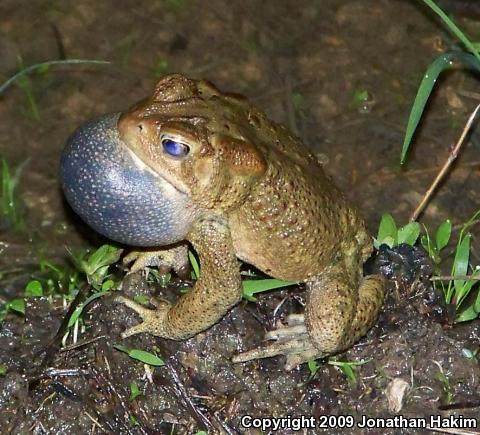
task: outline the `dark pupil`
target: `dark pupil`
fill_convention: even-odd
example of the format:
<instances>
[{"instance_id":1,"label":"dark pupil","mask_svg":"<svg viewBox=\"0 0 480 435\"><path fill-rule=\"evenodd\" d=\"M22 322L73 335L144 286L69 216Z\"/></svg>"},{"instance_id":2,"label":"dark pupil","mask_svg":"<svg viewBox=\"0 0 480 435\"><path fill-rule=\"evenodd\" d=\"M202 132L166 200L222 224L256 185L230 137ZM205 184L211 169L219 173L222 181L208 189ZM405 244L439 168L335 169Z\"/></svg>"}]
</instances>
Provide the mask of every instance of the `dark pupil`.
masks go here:
<instances>
[{"instance_id":1,"label":"dark pupil","mask_svg":"<svg viewBox=\"0 0 480 435\"><path fill-rule=\"evenodd\" d=\"M163 147L166 153L170 154L170 155L178 157L183 156L187 154L189 150L187 146L179 142L175 141L171 139L163 139L162 142Z\"/></svg>"}]
</instances>

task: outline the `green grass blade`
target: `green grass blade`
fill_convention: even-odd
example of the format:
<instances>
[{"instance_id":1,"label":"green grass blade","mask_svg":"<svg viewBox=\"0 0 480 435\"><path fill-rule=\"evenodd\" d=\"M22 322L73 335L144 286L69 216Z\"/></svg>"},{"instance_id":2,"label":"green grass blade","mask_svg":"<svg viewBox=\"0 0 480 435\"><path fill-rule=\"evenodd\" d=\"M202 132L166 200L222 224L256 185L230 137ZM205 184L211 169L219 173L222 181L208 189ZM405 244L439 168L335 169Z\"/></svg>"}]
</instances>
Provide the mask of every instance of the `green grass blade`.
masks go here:
<instances>
[{"instance_id":1,"label":"green grass blade","mask_svg":"<svg viewBox=\"0 0 480 435\"><path fill-rule=\"evenodd\" d=\"M453 272L452 276L463 276L467 275L468 271L470 252L470 241L471 235L467 234L461 241L458 246L456 252L454 260ZM454 285L457 292L461 292L462 288L465 284L465 280L455 280Z\"/></svg>"},{"instance_id":2,"label":"green grass blade","mask_svg":"<svg viewBox=\"0 0 480 435\"><path fill-rule=\"evenodd\" d=\"M131 391L130 397L130 401L132 401L134 400L141 395L142 395L142 393L139 388L137 384L135 382L131 382L130 385L130 393Z\"/></svg>"},{"instance_id":3,"label":"green grass blade","mask_svg":"<svg viewBox=\"0 0 480 435\"><path fill-rule=\"evenodd\" d=\"M478 51L474 45L458 26L449 18L441 8L437 6L433 0L423 0L444 22L451 31L465 46L477 59L480 63L480 56Z\"/></svg>"},{"instance_id":4,"label":"green grass blade","mask_svg":"<svg viewBox=\"0 0 480 435\"><path fill-rule=\"evenodd\" d=\"M455 297L456 301L455 302L457 312L461 306L463 302L470 292L472 288L478 281L472 280L468 280L464 285L459 292L456 292Z\"/></svg>"},{"instance_id":5,"label":"green grass blade","mask_svg":"<svg viewBox=\"0 0 480 435\"><path fill-rule=\"evenodd\" d=\"M84 59L68 59L66 60L61 60L49 61L31 65L21 70L13 76L6 80L0 87L0 94L4 92L11 85L20 78L36 70L42 70L53 65L60 65L83 64L111 64L107 61L92 60Z\"/></svg>"},{"instance_id":6,"label":"green grass blade","mask_svg":"<svg viewBox=\"0 0 480 435\"><path fill-rule=\"evenodd\" d=\"M263 279L259 280L245 280L242 282L243 290L243 297L251 302L256 300L253 295L256 293L263 292L292 285L297 284L297 282L291 281L285 281L277 279Z\"/></svg>"},{"instance_id":7,"label":"green grass blade","mask_svg":"<svg viewBox=\"0 0 480 435\"><path fill-rule=\"evenodd\" d=\"M480 289L477 293L477 297L475 303L473 304L474 308L477 313L480 313Z\"/></svg>"},{"instance_id":8,"label":"green grass blade","mask_svg":"<svg viewBox=\"0 0 480 435\"><path fill-rule=\"evenodd\" d=\"M466 309L459 315L456 317L455 321L459 323L473 320L479 317L479 311L475 310L475 307L472 305Z\"/></svg>"},{"instance_id":9,"label":"green grass blade","mask_svg":"<svg viewBox=\"0 0 480 435\"><path fill-rule=\"evenodd\" d=\"M193 271L194 279L197 280L200 278L200 272L201 274L200 267L200 266L195 255L192 251L189 250L188 253L188 257Z\"/></svg>"},{"instance_id":10,"label":"green grass blade","mask_svg":"<svg viewBox=\"0 0 480 435\"><path fill-rule=\"evenodd\" d=\"M455 295L455 300L456 310L459 311L459 309L466 298L468 296L474 285L476 285L480 279L480 270L477 265L477 267L471 275L471 279L465 282L460 291L456 290ZM477 278L475 279L472 278Z\"/></svg>"},{"instance_id":11,"label":"green grass blade","mask_svg":"<svg viewBox=\"0 0 480 435\"><path fill-rule=\"evenodd\" d=\"M69 328L74 325L74 324L78 319L82 313L85 307L89 304L94 300L109 294L109 292L107 291L101 291L96 293L95 293L90 296L74 310L68 322L68 328Z\"/></svg>"},{"instance_id":12,"label":"green grass blade","mask_svg":"<svg viewBox=\"0 0 480 435\"><path fill-rule=\"evenodd\" d=\"M416 242L419 236L420 232L420 224L417 222L411 222L398 230L397 242L399 245L403 243L413 246Z\"/></svg>"},{"instance_id":13,"label":"green grass blade","mask_svg":"<svg viewBox=\"0 0 480 435\"><path fill-rule=\"evenodd\" d=\"M454 59L459 61L466 67L474 71L479 72L480 70L480 61L474 56L468 53L464 52L452 52Z\"/></svg>"},{"instance_id":14,"label":"green grass blade","mask_svg":"<svg viewBox=\"0 0 480 435\"><path fill-rule=\"evenodd\" d=\"M42 283L38 280L34 279L34 280L29 281L25 288L24 293L25 293L25 297L40 297L44 295Z\"/></svg>"},{"instance_id":15,"label":"green grass blade","mask_svg":"<svg viewBox=\"0 0 480 435\"><path fill-rule=\"evenodd\" d=\"M7 215L9 208L9 188L11 177L10 179L8 165L4 159L2 159L2 193L0 198L1 202L0 205L2 214Z\"/></svg>"},{"instance_id":16,"label":"green grass blade","mask_svg":"<svg viewBox=\"0 0 480 435\"><path fill-rule=\"evenodd\" d=\"M125 346L121 345L113 345L116 349L127 354L130 358L135 359L149 365L153 366L157 366L159 367L165 365L163 359L152 353L139 349L130 349Z\"/></svg>"},{"instance_id":17,"label":"green grass blade","mask_svg":"<svg viewBox=\"0 0 480 435\"><path fill-rule=\"evenodd\" d=\"M452 223L448 218L447 220L440 224L436 232L435 239L437 249L440 251L446 247L447 246L451 236L452 227Z\"/></svg>"},{"instance_id":18,"label":"green grass blade","mask_svg":"<svg viewBox=\"0 0 480 435\"><path fill-rule=\"evenodd\" d=\"M390 214L386 213L382 215L378 230L376 241L377 246L374 247L378 248L382 244L388 244L391 248L396 243L397 237L397 227L393 218Z\"/></svg>"},{"instance_id":19,"label":"green grass blade","mask_svg":"<svg viewBox=\"0 0 480 435\"><path fill-rule=\"evenodd\" d=\"M439 75L445 70L449 68L453 65L453 60L458 60L466 67L475 71L480 71L480 61L474 56L468 53L462 52L450 52L441 55L430 64L418 89L409 117L402 149L400 163L403 164L414 134L419 123L429 97Z\"/></svg>"},{"instance_id":20,"label":"green grass blade","mask_svg":"<svg viewBox=\"0 0 480 435\"><path fill-rule=\"evenodd\" d=\"M456 318L456 322L463 322L473 320L479 317L480 315L480 290L477 289L477 295L476 299L473 304L468 307L459 314Z\"/></svg>"},{"instance_id":21,"label":"green grass blade","mask_svg":"<svg viewBox=\"0 0 480 435\"><path fill-rule=\"evenodd\" d=\"M7 310L14 311L23 315L25 315L25 300L22 298L16 298L9 301L5 304Z\"/></svg>"},{"instance_id":22,"label":"green grass blade","mask_svg":"<svg viewBox=\"0 0 480 435\"><path fill-rule=\"evenodd\" d=\"M416 95L412 109L409 116L404 141L401 154L401 165L405 162L406 155L408 151L411 142L424 110L429 97L435 84L437 79L441 72L450 67L455 56L455 53L447 53L441 55L430 64L423 78Z\"/></svg>"},{"instance_id":23,"label":"green grass blade","mask_svg":"<svg viewBox=\"0 0 480 435\"><path fill-rule=\"evenodd\" d=\"M19 181L20 174L24 166L28 163L29 159L19 165L12 175L8 165L5 159L1 159L1 166L0 185L1 183L0 191L0 215L7 219L10 225L11 225L16 229L21 229L23 223L19 211L15 192Z\"/></svg>"},{"instance_id":24,"label":"green grass blade","mask_svg":"<svg viewBox=\"0 0 480 435\"><path fill-rule=\"evenodd\" d=\"M24 75L24 76L17 78L17 85L24 93L26 98L27 104L30 114L35 121L40 121L40 113L33 90L31 82L28 77Z\"/></svg>"},{"instance_id":25,"label":"green grass blade","mask_svg":"<svg viewBox=\"0 0 480 435\"><path fill-rule=\"evenodd\" d=\"M87 274L92 274L102 267L111 265L117 262L121 256L122 250L116 246L108 244L104 244L92 253L85 262L84 268L85 266L84 272Z\"/></svg>"}]
</instances>

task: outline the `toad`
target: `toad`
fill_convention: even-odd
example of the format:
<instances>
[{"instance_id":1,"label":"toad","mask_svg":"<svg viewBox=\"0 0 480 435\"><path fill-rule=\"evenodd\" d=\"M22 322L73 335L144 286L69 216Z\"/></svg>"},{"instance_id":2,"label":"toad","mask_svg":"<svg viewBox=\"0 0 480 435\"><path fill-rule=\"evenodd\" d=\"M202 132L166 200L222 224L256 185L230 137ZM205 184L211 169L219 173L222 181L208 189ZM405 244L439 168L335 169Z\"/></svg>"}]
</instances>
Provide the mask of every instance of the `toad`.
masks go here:
<instances>
[{"instance_id":1,"label":"toad","mask_svg":"<svg viewBox=\"0 0 480 435\"><path fill-rule=\"evenodd\" d=\"M151 248L132 252L126 259L134 262L131 271L137 271L151 264L180 270L187 262L187 241L199 255L201 275L190 292L181 296L174 304L157 300L152 310L123 297L116 298L137 312L144 321L122 333L124 337L143 332L174 340L184 340L212 326L242 299L242 290L239 259L276 278L306 283L306 306L304 314L289 315L284 325L267 333L268 344L235 356L233 360L237 362L286 354L286 368L290 369L308 360L337 353L350 347L365 334L375 322L384 299L384 281L380 275L362 276L362 265L372 252L372 242L363 220L325 174L316 157L284 127L268 119L266 115L242 96L222 92L208 82L192 80L176 73L162 78L151 95L123 113L107 114L80 127L70 138L63 152L61 162L61 183L67 199L74 210L96 231L116 241L133 246Z\"/></svg>"}]
</instances>

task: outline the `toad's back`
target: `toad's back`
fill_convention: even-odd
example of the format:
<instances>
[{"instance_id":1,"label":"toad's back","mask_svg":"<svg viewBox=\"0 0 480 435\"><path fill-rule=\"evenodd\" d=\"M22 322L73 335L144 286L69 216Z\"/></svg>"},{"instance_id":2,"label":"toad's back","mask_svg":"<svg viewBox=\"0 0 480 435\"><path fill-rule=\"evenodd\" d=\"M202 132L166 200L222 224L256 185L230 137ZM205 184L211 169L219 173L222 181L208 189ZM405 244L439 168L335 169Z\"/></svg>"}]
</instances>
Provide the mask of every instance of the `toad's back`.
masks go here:
<instances>
[{"instance_id":1,"label":"toad's back","mask_svg":"<svg viewBox=\"0 0 480 435\"><path fill-rule=\"evenodd\" d=\"M301 281L317 274L333 261L338 251L359 251L360 258L365 258L371 253L371 243L363 221L354 209L347 204L343 195L325 174L318 160L299 139L289 133L286 128L268 119L266 115L243 98L235 95L220 95L211 110L217 114L211 117L207 127L213 131L234 134L254 145L264 157L267 165L266 171L251 190L250 195L242 206L232 211L229 217L234 242L239 258L254 265L268 274L284 279ZM228 124L217 122L227 116Z\"/></svg>"}]
</instances>

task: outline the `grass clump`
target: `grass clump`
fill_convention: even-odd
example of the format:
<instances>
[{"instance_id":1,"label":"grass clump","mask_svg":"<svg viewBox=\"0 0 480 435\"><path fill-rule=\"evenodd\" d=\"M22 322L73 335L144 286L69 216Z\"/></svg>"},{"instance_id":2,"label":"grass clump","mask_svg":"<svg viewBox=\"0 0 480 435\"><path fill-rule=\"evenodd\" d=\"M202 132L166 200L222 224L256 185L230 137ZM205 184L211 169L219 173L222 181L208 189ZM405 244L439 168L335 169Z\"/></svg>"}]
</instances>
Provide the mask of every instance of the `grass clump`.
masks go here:
<instances>
[{"instance_id":1,"label":"grass clump","mask_svg":"<svg viewBox=\"0 0 480 435\"><path fill-rule=\"evenodd\" d=\"M453 251L453 258L450 270L450 275L443 277L439 275L439 265L442 260L440 256L441 251L448 247L451 237L452 226L450 221L443 222L437 229L434 242L431 241L427 230L421 242L436 265L436 277L434 276L434 285L438 287L442 290L446 304L452 308L454 318L456 322L463 322L476 319L480 314L480 293L478 283L480 280L480 265L473 265L471 257L471 240L472 236L469 230L478 220L480 216L480 209L466 222L462 225L457 242Z\"/></svg>"},{"instance_id":2,"label":"grass clump","mask_svg":"<svg viewBox=\"0 0 480 435\"><path fill-rule=\"evenodd\" d=\"M1 185L0 198L0 227L9 228L13 228L17 230L22 229L24 225L22 214L21 215L17 194L17 190L20 176L26 162L17 167L13 172L5 159L1 159L0 162L0 180Z\"/></svg>"},{"instance_id":3,"label":"grass clump","mask_svg":"<svg viewBox=\"0 0 480 435\"><path fill-rule=\"evenodd\" d=\"M80 322L80 317L85 307L94 300L108 294L111 289L115 287L116 283L109 273L109 267L118 261L121 253L121 249L108 245L103 245L91 254L87 252L72 257L76 270L70 270L65 267L57 266L46 260L40 262L38 271L27 283L25 287L23 297L13 299L5 302L0 308L0 321L4 319L8 313L16 313L25 316L26 299L45 296L50 297L62 297L69 302L75 300L79 292L88 287L94 288L94 292L76 306L68 318L67 330Z\"/></svg>"},{"instance_id":4,"label":"grass clump","mask_svg":"<svg viewBox=\"0 0 480 435\"><path fill-rule=\"evenodd\" d=\"M417 222L411 222L402 227L398 228L393 218L390 214L386 213L382 215L378 230L377 236L374 240L374 245L377 250L383 243L391 248L392 248L401 244L406 244L413 246L416 242L420 233L420 224Z\"/></svg>"},{"instance_id":5,"label":"grass clump","mask_svg":"<svg viewBox=\"0 0 480 435\"><path fill-rule=\"evenodd\" d=\"M420 235L420 242L434 264L434 272L431 278L434 286L441 290L446 304L451 308L453 322L463 322L476 319L480 314L480 293L478 283L480 279L480 265L472 265L471 254L472 249L470 228L480 219L480 209L466 222L461 227L456 245L452 243L452 234L453 230L451 221L447 220L441 223L436 229L432 237L427 228L423 225L423 234L419 222L412 222L399 228L390 214L384 214L381 219L377 236L373 243L377 249L384 243L392 248L404 243L413 246L418 242ZM451 260L450 274L445 276L441 273L442 265ZM450 255L443 254L450 251Z\"/></svg>"}]
</instances>

